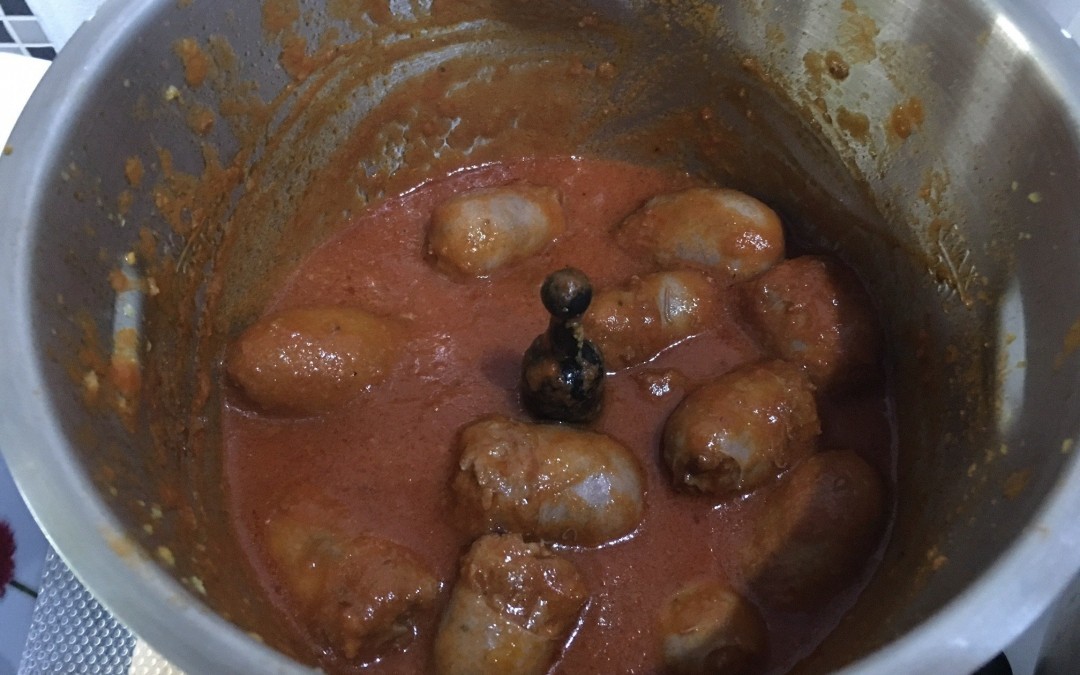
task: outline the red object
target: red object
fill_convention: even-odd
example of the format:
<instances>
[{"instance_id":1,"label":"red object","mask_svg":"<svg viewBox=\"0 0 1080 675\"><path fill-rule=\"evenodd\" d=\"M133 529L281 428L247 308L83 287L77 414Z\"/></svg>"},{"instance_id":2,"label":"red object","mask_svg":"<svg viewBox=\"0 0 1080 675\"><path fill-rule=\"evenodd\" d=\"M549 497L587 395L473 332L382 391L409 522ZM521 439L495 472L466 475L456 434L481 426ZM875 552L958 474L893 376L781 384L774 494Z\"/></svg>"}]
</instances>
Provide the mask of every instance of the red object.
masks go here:
<instances>
[{"instance_id":1,"label":"red object","mask_svg":"<svg viewBox=\"0 0 1080 675\"><path fill-rule=\"evenodd\" d=\"M8 584L13 580L14 570L14 555L16 548L14 534L9 524L4 521L0 521L0 598L3 598L6 592Z\"/></svg>"}]
</instances>

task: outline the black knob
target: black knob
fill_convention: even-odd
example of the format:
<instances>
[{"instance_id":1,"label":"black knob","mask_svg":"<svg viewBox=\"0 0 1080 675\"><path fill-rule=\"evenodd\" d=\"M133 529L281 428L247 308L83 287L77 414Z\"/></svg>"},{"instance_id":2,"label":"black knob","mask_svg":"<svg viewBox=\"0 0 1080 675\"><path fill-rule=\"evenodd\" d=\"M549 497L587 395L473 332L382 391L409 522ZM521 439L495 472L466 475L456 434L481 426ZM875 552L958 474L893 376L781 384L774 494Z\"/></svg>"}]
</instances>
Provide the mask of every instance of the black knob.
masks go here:
<instances>
[{"instance_id":1,"label":"black knob","mask_svg":"<svg viewBox=\"0 0 1080 675\"><path fill-rule=\"evenodd\" d=\"M541 288L541 298L545 307L553 317L568 319L582 316L589 306L592 296L592 287L586 275L580 270L568 267L550 274L546 279Z\"/></svg>"},{"instance_id":2,"label":"black knob","mask_svg":"<svg viewBox=\"0 0 1080 675\"><path fill-rule=\"evenodd\" d=\"M550 274L541 287L541 300L551 316L547 332L537 337L524 355L522 366L521 390L524 407L535 417L567 422L586 422L595 419L601 410L604 370L602 356L597 346L584 337L580 319L591 303L592 289L586 274L574 268L566 268Z\"/></svg>"},{"instance_id":3,"label":"black knob","mask_svg":"<svg viewBox=\"0 0 1080 675\"><path fill-rule=\"evenodd\" d=\"M1013 671L1010 663L1004 653L999 653L996 657L976 671L973 675L1012 675Z\"/></svg>"}]
</instances>

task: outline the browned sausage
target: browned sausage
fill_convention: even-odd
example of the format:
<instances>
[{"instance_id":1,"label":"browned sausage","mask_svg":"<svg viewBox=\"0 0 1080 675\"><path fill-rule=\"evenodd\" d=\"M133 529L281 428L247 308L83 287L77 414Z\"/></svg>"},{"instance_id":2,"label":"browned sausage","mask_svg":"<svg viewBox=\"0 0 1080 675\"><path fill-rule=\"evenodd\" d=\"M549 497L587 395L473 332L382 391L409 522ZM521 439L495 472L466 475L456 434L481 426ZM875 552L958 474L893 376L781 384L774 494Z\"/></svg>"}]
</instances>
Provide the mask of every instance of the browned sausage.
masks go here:
<instances>
[{"instance_id":1,"label":"browned sausage","mask_svg":"<svg viewBox=\"0 0 1080 675\"><path fill-rule=\"evenodd\" d=\"M622 286L604 290L595 296L583 323L586 335L599 346L608 370L617 370L647 361L669 347L705 329L711 317L715 306L713 285L705 274L697 271L681 270L656 273L634 279Z\"/></svg>"},{"instance_id":2,"label":"browned sausage","mask_svg":"<svg viewBox=\"0 0 1080 675\"><path fill-rule=\"evenodd\" d=\"M433 213L428 231L427 246L440 271L471 277L486 277L501 267L539 252L565 230L565 220L559 192L555 188L519 182L504 186L475 189L456 196L436 208Z\"/></svg>"},{"instance_id":3,"label":"browned sausage","mask_svg":"<svg viewBox=\"0 0 1080 675\"><path fill-rule=\"evenodd\" d=\"M783 479L739 541L734 550L737 569L748 586L765 602L787 608L807 609L828 599L845 586L865 563L881 534L884 511L883 484L876 471L852 451L834 450L813 455L805 460Z\"/></svg>"},{"instance_id":4,"label":"browned sausage","mask_svg":"<svg viewBox=\"0 0 1080 675\"><path fill-rule=\"evenodd\" d=\"M822 256L803 256L785 261L749 283L742 290L744 311L751 328L774 355L802 366L820 389L858 384L877 371L881 347L881 335L869 297L853 273L838 262Z\"/></svg>"},{"instance_id":5,"label":"browned sausage","mask_svg":"<svg viewBox=\"0 0 1080 675\"><path fill-rule=\"evenodd\" d=\"M683 191L655 197L621 223L616 234L618 242L628 250L649 255L656 264L664 268L694 267L714 272L725 281L738 281L751 278L763 272L782 259L784 255L784 237L780 219L774 211L757 199L736 190L713 188L692 188Z\"/></svg>"},{"instance_id":6,"label":"browned sausage","mask_svg":"<svg viewBox=\"0 0 1080 675\"><path fill-rule=\"evenodd\" d=\"M366 535L345 535L329 528L319 521L325 517L317 508L304 515L289 511L281 512L268 523L267 542L270 557L276 564L283 591L291 600L300 620L316 643L351 661L366 664L404 647L414 638L417 624L423 616L434 614L439 582L411 551L393 542Z\"/></svg>"},{"instance_id":7,"label":"browned sausage","mask_svg":"<svg viewBox=\"0 0 1080 675\"><path fill-rule=\"evenodd\" d=\"M670 597L662 609L659 622L665 671L681 675L743 675L756 671L763 663L767 645L767 633L765 623L756 609L725 583L718 580L709 579L687 583Z\"/></svg>"},{"instance_id":8,"label":"browned sausage","mask_svg":"<svg viewBox=\"0 0 1080 675\"><path fill-rule=\"evenodd\" d=\"M226 369L230 378L254 404L266 412L291 415L308 415L326 412L352 399L371 386L383 380L396 358L394 344L399 329L392 320L375 316L359 309L343 307L292 308L266 316L249 327L230 345L226 355Z\"/></svg>"},{"instance_id":9,"label":"browned sausage","mask_svg":"<svg viewBox=\"0 0 1080 675\"><path fill-rule=\"evenodd\" d=\"M644 484L640 467L630 451L609 436L557 424L530 424L495 416L479 420L464 428L459 437L459 468L451 482L458 504L458 521L474 533L506 531L563 544L591 546L607 543L632 533L638 526L644 507Z\"/></svg>"},{"instance_id":10,"label":"browned sausage","mask_svg":"<svg viewBox=\"0 0 1080 675\"><path fill-rule=\"evenodd\" d=\"M555 555L540 544L525 544L519 535L486 535L477 540L462 560L460 572L435 640L434 653L436 674L445 675L541 675L550 669L579 618L587 597L586 586L572 563Z\"/></svg>"},{"instance_id":11,"label":"browned sausage","mask_svg":"<svg viewBox=\"0 0 1080 675\"><path fill-rule=\"evenodd\" d=\"M765 484L812 452L820 427L811 383L798 367L782 361L768 361L743 366L707 383L689 394L678 406L665 424L662 440L663 457L671 470L676 488L728 498L749 493Z\"/></svg>"}]
</instances>

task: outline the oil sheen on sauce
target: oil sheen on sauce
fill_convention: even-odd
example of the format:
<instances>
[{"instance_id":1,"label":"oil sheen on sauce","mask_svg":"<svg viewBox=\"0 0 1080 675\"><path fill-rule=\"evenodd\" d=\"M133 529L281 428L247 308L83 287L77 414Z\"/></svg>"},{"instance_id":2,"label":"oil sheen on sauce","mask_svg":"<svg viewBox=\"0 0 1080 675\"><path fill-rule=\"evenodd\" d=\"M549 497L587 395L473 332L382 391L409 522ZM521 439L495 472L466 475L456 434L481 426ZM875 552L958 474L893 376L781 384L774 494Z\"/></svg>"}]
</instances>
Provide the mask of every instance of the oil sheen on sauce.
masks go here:
<instances>
[{"instance_id":1,"label":"oil sheen on sauce","mask_svg":"<svg viewBox=\"0 0 1080 675\"><path fill-rule=\"evenodd\" d=\"M539 287L548 273L571 264L587 272L596 289L618 284L651 268L618 249L610 230L653 195L694 184L685 176L618 162L569 158L516 160L466 170L421 186L366 212L305 259L265 311L317 304L357 306L377 314L403 317L409 327L400 347L405 354L387 380L331 414L302 419L262 416L227 396L223 418L227 486L233 524L257 574L286 617L294 615L281 595L260 534L278 504L305 499L324 506L327 520L346 533L370 533L400 543L420 555L443 583L445 600L456 576L459 557L471 542L452 523L448 485L455 464L454 443L459 428L490 412L527 420L516 395L522 355L534 337L546 329L548 317L539 300ZM560 549L582 572L591 596L581 621L554 673L650 673L661 668L657 613L667 597L687 581L725 575L730 539L768 496L769 488L736 503L717 507L710 498L675 493L660 461L659 444L663 423L693 385L763 356L763 351L738 325L731 291L726 291L716 324L644 364L608 377L603 416L590 426L619 440L637 454L646 475L646 509L640 528L625 540L597 549ZM454 280L436 272L424 254L425 229L433 207L461 191L521 179L562 190L568 231L543 252L483 279ZM891 430L883 388L821 405L823 444L852 448L889 477ZM814 613L781 613L762 607L770 632L769 672L783 672L818 643L851 604L866 579L853 579L849 589ZM405 652L387 656L369 670L384 673L429 672L434 623L421 625L418 637ZM319 665L333 672L354 672L356 667L330 657Z\"/></svg>"}]
</instances>

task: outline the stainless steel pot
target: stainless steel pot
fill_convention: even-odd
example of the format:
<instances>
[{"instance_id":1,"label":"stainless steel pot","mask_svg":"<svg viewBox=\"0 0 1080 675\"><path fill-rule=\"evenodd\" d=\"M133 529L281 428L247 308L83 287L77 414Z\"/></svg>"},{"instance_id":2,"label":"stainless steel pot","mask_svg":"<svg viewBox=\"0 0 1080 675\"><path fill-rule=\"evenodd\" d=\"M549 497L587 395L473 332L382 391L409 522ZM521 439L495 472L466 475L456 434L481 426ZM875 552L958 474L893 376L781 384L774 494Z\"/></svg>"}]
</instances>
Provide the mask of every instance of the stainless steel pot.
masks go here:
<instances>
[{"instance_id":1,"label":"stainless steel pot","mask_svg":"<svg viewBox=\"0 0 1080 675\"><path fill-rule=\"evenodd\" d=\"M335 208L360 207L428 172L513 151L581 152L676 165L760 195L795 221L805 215L806 237L845 256L880 297L890 337L900 445L897 521L879 570L855 608L801 671L970 672L1024 630L1080 567L1080 464L1073 446L1080 431L1080 277L1080 53L1045 20L1011 4L986 0L928 3L853 0L686 2L603 1L458 3L477 16L445 14L453 3L397 0L366 14L347 5L269 1L266 6L112 0L70 41L29 104L0 163L2 272L0 443L14 476L51 541L85 584L127 625L188 672L294 672L289 645L266 620L262 602L227 534L213 434L213 393L197 388L198 372L213 372L216 341L249 315L280 272L331 229L342 213L310 213L310 186L348 165ZM458 78L442 95L463 91L490 97L489 124L466 142L413 124L439 96L411 101L402 93L444 65ZM479 63L513 64L505 78L543 71L571 56L593 75L608 61L610 79L562 80L527 100L511 99ZM562 119L564 132L537 137L529 127L547 128ZM118 375L141 370L141 387ZM165 289L148 282L155 275L170 276Z\"/></svg>"}]
</instances>

